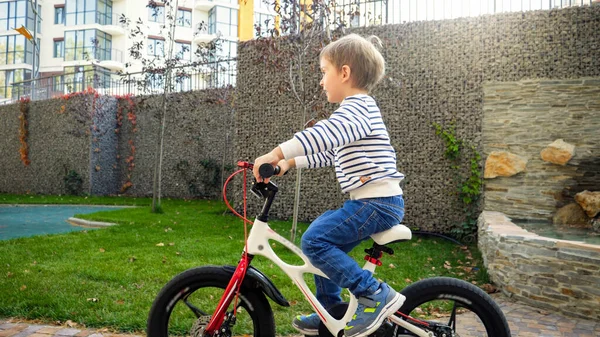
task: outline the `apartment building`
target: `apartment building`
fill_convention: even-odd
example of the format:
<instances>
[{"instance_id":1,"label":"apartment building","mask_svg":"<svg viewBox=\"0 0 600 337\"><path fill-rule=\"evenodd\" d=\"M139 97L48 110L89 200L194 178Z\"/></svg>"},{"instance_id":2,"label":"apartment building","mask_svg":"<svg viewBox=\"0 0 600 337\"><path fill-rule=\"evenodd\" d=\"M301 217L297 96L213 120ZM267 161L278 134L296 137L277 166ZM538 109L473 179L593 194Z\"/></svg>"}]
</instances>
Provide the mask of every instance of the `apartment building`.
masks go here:
<instances>
[{"instance_id":1,"label":"apartment building","mask_svg":"<svg viewBox=\"0 0 600 337\"><path fill-rule=\"evenodd\" d=\"M0 0L0 100L12 98L11 83L32 79L35 64L38 71L37 78L53 76L67 73L74 81L78 75L93 69L100 69L100 77L109 72L121 71L134 72L141 70L141 64L130 57L129 50L134 41L128 35L128 30L118 19L123 15L133 21L132 26L140 18L144 35L144 57L161 57L166 48L165 33L160 27L165 21L165 7L147 8L148 0ZM254 24L263 22L269 18L274 18L272 11L262 0L178 0L174 51L184 60L194 60L193 52L198 44L211 41L219 35L223 41L220 56L224 58L236 58L237 42L253 38L255 34ZM15 30L23 25L36 39L39 53L35 53L33 44ZM33 60L34 55L39 55L39 59ZM37 25L33 24L37 16ZM78 88L69 88L70 92ZM126 69L128 62L132 65Z\"/></svg>"}]
</instances>

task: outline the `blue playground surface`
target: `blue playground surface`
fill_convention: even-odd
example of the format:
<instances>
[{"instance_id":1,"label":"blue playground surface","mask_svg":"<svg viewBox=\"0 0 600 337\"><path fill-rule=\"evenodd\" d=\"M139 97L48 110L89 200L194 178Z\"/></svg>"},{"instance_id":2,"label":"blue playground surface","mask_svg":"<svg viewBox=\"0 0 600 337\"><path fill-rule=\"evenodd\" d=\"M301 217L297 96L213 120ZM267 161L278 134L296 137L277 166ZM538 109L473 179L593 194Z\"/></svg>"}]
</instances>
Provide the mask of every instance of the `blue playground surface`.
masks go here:
<instances>
[{"instance_id":1,"label":"blue playground surface","mask_svg":"<svg viewBox=\"0 0 600 337\"><path fill-rule=\"evenodd\" d=\"M0 240L4 240L37 235L61 233L92 229L83 227L72 225L65 220L77 214L84 214L97 212L101 211L121 209L123 207L100 206L58 205L0 205Z\"/></svg>"}]
</instances>

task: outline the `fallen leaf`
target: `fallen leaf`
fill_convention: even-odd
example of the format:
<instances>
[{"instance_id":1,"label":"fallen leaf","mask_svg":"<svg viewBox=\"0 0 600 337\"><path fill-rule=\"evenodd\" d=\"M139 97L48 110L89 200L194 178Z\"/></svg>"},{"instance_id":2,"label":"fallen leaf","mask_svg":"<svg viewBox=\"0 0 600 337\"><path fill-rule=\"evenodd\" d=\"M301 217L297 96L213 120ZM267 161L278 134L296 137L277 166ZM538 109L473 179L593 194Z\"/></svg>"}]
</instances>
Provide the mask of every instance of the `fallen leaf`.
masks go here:
<instances>
[{"instance_id":1,"label":"fallen leaf","mask_svg":"<svg viewBox=\"0 0 600 337\"><path fill-rule=\"evenodd\" d=\"M481 288L489 294L491 294L497 292L498 290L494 285L487 283L485 284L483 284Z\"/></svg>"},{"instance_id":2,"label":"fallen leaf","mask_svg":"<svg viewBox=\"0 0 600 337\"><path fill-rule=\"evenodd\" d=\"M460 248L463 250L468 250L468 246L461 246Z\"/></svg>"},{"instance_id":3,"label":"fallen leaf","mask_svg":"<svg viewBox=\"0 0 600 337\"><path fill-rule=\"evenodd\" d=\"M170 245L168 246L172 246L176 245L172 242L168 244Z\"/></svg>"},{"instance_id":4,"label":"fallen leaf","mask_svg":"<svg viewBox=\"0 0 600 337\"><path fill-rule=\"evenodd\" d=\"M391 269L396 268L394 264L390 263L389 266L389 268L393 268Z\"/></svg>"},{"instance_id":5,"label":"fallen leaf","mask_svg":"<svg viewBox=\"0 0 600 337\"><path fill-rule=\"evenodd\" d=\"M161 243L156 244L156 246L163 247L164 245L165 244L161 242Z\"/></svg>"},{"instance_id":6,"label":"fallen leaf","mask_svg":"<svg viewBox=\"0 0 600 337\"><path fill-rule=\"evenodd\" d=\"M70 320L67 320L65 323L67 326L72 328L78 326L78 323L74 322Z\"/></svg>"},{"instance_id":7,"label":"fallen leaf","mask_svg":"<svg viewBox=\"0 0 600 337\"><path fill-rule=\"evenodd\" d=\"M477 285L477 281L471 281L472 284Z\"/></svg>"},{"instance_id":8,"label":"fallen leaf","mask_svg":"<svg viewBox=\"0 0 600 337\"><path fill-rule=\"evenodd\" d=\"M178 256L182 254L180 252L176 252L176 256L177 254Z\"/></svg>"},{"instance_id":9,"label":"fallen leaf","mask_svg":"<svg viewBox=\"0 0 600 337\"><path fill-rule=\"evenodd\" d=\"M430 256L429 258L428 256L427 261L432 261L433 260Z\"/></svg>"},{"instance_id":10,"label":"fallen leaf","mask_svg":"<svg viewBox=\"0 0 600 337\"><path fill-rule=\"evenodd\" d=\"M412 283L413 281L411 279L407 278L404 280L406 283Z\"/></svg>"},{"instance_id":11,"label":"fallen leaf","mask_svg":"<svg viewBox=\"0 0 600 337\"><path fill-rule=\"evenodd\" d=\"M8 272L7 273L7 278L10 278L13 274L14 273Z\"/></svg>"},{"instance_id":12,"label":"fallen leaf","mask_svg":"<svg viewBox=\"0 0 600 337\"><path fill-rule=\"evenodd\" d=\"M26 285L22 285L20 288L20 291L23 291L28 288L27 287Z\"/></svg>"},{"instance_id":13,"label":"fallen leaf","mask_svg":"<svg viewBox=\"0 0 600 337\"><path fill-rule=\"evenodd\" d=\"M102 253L106 252L105 251L105 249L101 248L98 250Z\"/></svg>"},{"instance_id":14,"label":"fallen leaf","mask_svg":"<svg viewBox=\"0 0 600 337\"><path fill-rule=\"evenodd\" d=\"M120 299L114 302L119 305L123 305L124 304L124 300L122 299Z\"/></svg>"},{"instance_id":15,"label":"fallen leaf","mask_svg":"<svg viewBox=\"0 0 600 337\"><path fill-rule=\"evenodd\" d=\"M294 306L298 304L298 301L294 300L293 300L289 302L290 306Z\"/></svg>"}]
</instances>

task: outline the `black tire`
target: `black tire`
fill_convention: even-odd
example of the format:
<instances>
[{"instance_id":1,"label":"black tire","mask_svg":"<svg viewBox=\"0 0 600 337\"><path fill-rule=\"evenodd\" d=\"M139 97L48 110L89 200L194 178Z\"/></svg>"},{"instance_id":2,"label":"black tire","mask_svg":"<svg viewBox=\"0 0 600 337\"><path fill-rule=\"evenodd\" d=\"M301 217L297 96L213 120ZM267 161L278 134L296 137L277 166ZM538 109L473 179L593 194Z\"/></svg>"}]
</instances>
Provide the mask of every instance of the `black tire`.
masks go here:
<instances>
[{"instance_id":1,"label":"black tire","mask_svg":"<svg viewBox=\"0 0 600 337\"><path fill-rule=\"evenodd\" d=\"M232 276L232 272L229 272L218 266L205 266L187 270L179 274L163 287L154 301L149 314L147 325L147 337L164 337L178 335L189 336L193 326L197 319L199 313L192 310L186 302L192 304L203 312L202 316L209 317L214 311L220 299ZM237 318L232 330L234 335L265 336L275 336L275 327L273 314L270 305L262 291L255 288L246 287L243 283L238 301ZM233 301L227 312L233 312Z\"/></svg>"},{"instance_id":2,"label":"black tire","mask_svg":"<svg viewBox=\"0 0 600 337\"><path fill-rule=\"evenodd\" d=\"M399 311L405 314L415 316L413 312L415 309L429 302L440 300L446 301L450 300L459 307L467 309L477 316L483 326L484 326L488 337L509 337L511 336L509 327L505 317L501 310L488 294L472 284L462 280L444 277L435 277L416 282L403 289L401 292L407 299ZM412 334L404 331L401 335L406 336L411 336Z\"/></svg>"}]
</instances>

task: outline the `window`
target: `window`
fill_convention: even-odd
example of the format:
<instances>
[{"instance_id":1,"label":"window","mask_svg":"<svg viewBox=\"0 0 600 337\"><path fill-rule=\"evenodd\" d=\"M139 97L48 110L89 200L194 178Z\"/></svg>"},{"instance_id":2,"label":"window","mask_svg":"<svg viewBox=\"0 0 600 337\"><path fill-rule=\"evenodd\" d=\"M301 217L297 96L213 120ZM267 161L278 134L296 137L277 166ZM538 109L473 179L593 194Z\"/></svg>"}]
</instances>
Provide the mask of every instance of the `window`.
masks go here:
<instances>
[{"instance_id":1,"label":"window","mask_svg":"<svg viewBox=\"0 0 600 337\"><path fill-rule=\"evenodd\" d=\"M192 13L190 10L184 9L178 9L177 14L177 24L178 26L187 27L191 28L192 22Z\"/></svg>"},{"instance_id":2,"label":"window","mask_svg":"<svg viewBox=\"0 0 600 337\"><path fill-rule=\"evenodd\" d=\"M62 40L55 40L54 42L53 53L53 57L56 58L60 58L64 57L64 39Z\"/></svg>"},{"instance_id":3,"label":"window","mask_svg":"<svg viewBox=\"0 0 600 337\"><path fill-rule=\"evenodd\" d=\"M154 22L160 23L164 23L165 19L165 15L164 6L158 6L154 8L152 8L148 7L149 19L149 21Z\"/></svg>"},{"instance_id":4,"label":"window","mask_svg":"<svg viewBox=\"0 0 600 337\"><path fill-rule=\"evenodd\" d=\"M22 35L9 35L7 36L0 36L0 64L19 64L21 63L32 64L33 50L33 44Z\"/></svg>"},{"instance_id":5,"label":"window","mask_svg":"<svg viewBox=\"0 0 600 337\"><path fill-rule=\"evenodd\" d=\"M255 32L257 36L267 37L271 36L271 32L275 26L275 16L256 12L254 14L255 19L254 26L255 26ZM258 31L256 28L258 27L260 27Z\"/></svg>"},{"instance_id":6,"label":"window","mask_svg":"<svg viewBox=\"0 0 600 337\"><path fill-rule=\"evenodd\" d=\"M273 10L274 5L272 0L255 0L254 2L255 6L255 9L269 10Z\"/></svg>"},{"instance_id":7,"label":"window","mask_svg":"<svg viewBox=\"0 0 600 337\"><path fill-rule=\"evenodd\" d=\"M220 33L224 36L229 36L238 37L238 10L231 8L216 6L209 11L209 34L216 34Z\"/></svg>"},{"instance_id":8,"label":"window","mask_svg":"<svg viewBox=\"0 0 600 337\"><path fill-rule=\"evenodd\" d=\"M31 16L31 23L27 18L27 8L30 7L25 0L20 1L0 2L0 24L0 31L9 30L23 26L27 27L31 32L33 29L33 13Z\"/></svg>"},{"instance_id":9,"label":"window","mask_svg":"<svg viewBox=\"0 0 600 337\"><path fill-rule=\"evenodd\" d=\"M97 7L97 9L98 23L102 25L109 25L113 24L112 11L112 1L110 0L98 0Z\"/></svg>"},{"instance_id":10,"label":"window","mask_svg":"<svg viewBox=\"0 0 600 337\"><path fill-rule=\"evenodd\" d=\"M164 40L162 39L150 38L148 40L148 55L158 57L163 57L164 55Z\"/></svg>"},{"instance_id":11,"label":"window","mask_svg":"<svg viewBox=\"0 0 600 337\"><path fill-rule=\"evenodd\" d=\"M12 70L0 71L0 98L11 98L13 95L13 90L12 84L32 79L31 78L31 71L24 69L14 69Z\"/></svg>"},{"instance_id":12,"label":"window","mask_svg":"<svg viewBox=\"0 0 600 337\"><path fill-rule=\"evenodd\" d=\"M112 23L112 0L66 0L65 16L66 24L67 26L98 23L103 24L108 24Z\"/></svg>"},{"instance_id":13,"label":"window","mask_svg":"<svg viewBox=\"0 0 600 337\"><path fill-rule=\"evenodd\" d=\"M176 42L175 47L176 57L182 60L190 61L191 59L191 43L181 42Z\"/></svg>"},{"instance_id":14,"label":"window","mask_svg":"<svg viewBox=\"0 0 600 337\"><path fill-rule=\"evenodd\" d=\"M101 31L93 29L88 30L68 31L65 32L64 43L64 61L97 59L98 60L111 60L112 36Z\"/></svg>"},{"instance_id":15,"label":"window","mask_svg":"<svg viewBox=\"0 0 600 337\"><path fill-rule=\"evenodd\" d=\"M65 14L64 9L65 11L64 7L55 7L54 24L64 24Z\"/></svg>"}]
</instances>

